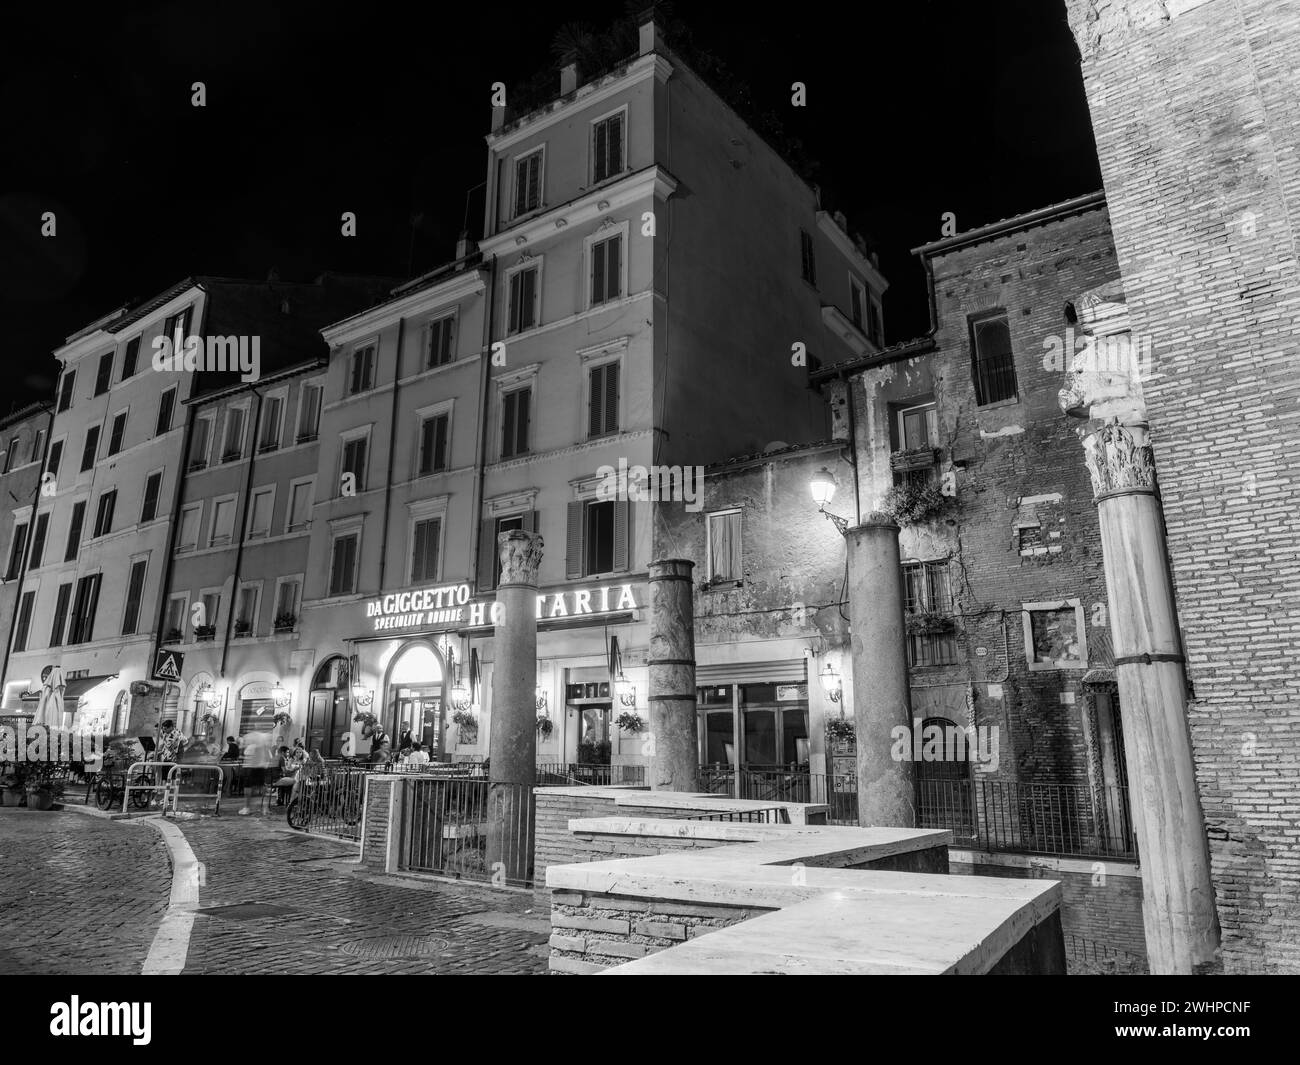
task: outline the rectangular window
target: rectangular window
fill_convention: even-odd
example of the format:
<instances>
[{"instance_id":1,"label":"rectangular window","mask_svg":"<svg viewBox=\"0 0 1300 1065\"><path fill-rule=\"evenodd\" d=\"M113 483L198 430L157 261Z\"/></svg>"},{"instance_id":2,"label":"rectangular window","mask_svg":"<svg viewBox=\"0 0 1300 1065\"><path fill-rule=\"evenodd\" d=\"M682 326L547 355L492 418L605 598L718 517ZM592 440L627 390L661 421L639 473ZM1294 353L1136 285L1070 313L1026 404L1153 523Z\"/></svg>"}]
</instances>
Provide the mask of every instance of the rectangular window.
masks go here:
<instances>
[{"instance_id":1,"label":"rectangular window","mask_svg":"<svg viewBox=\"0 0 1300 1065\"><path fill-rule=\"evenodd\" d=\"M454 360L454 343L455 315L449 315L431 322L427 329L426 370L448 364Z\"/></svg>"},{"instance_id":2,"label":"rectangular window","mask_svg":"<svg viewBox=\"0 0 1300 1065\"><path fill-rule=\"evenodd\" d=\"M262 413L262 423L259 441L259 451L266 452L278 449L280 445L280 425L282 405L282 399L278 397L267 397L264 403Z\"/></svg>"},{"instance_id":3,"label":"rectangular window","mask_svg":"<svg viewBox=\"0 0 1300 1065\"><path fill-rule=\"evenodd\" d=\"M240 589L235 620L235 633L240 634L252 634L256 631L257 612L259 589L259 585L249 585Z\"/></svg>"},{"instance_id":4,"label":"rectangular window","mask_svg":"<svg viewBox=\"0 0 1300 1065\"><path fill-rule=\"evenodd\" d=\"M446 470L448 465L448 442L449 414L443 413L424 419L421 424L419 472L422 476Z\"/></svg>"},{"instance_id":5,"label":"rectangular window","mask_svg":"<svg viewBox=\"0 0 1300 1065\"><path fill-rule=\"evenodd\" d=\"M297 442L301 443L316 439L318 432L322 390L319 386L311 385L304 385L302 390L297 433Z\"/></svg>"},{"instance_id":6,"label":"rectangular window","mask_svg":"<svg viewBox=\"0 0 1300 1065\"><path fill-rule=\"evenodd\" d=\"M63 440L52 442L46 467L46 471L50 474L52 478L57 479L63 450Z\"/></svg>"},{"instance_id":7,"label":"rectangular window","mask_svg":"<svg viewBox=\"0 0 1300 1065\"><path fill-rule=\"evenodd\" d=\"M64 639L73 585L69 582L60 585L56 597L56 601L49 644L50 648L62 646Z\"/></svg>"},{"instance_id":8,"label":"rectangular window","mask_svg":"<svg viewBox=\"0 0 1300 1065\"><path fill-rule=\"evenodd\" d=\"M343 448L341 474L345 475L349 473L353 475L355 491L359 493L365 490L367 456L367 447L368 441L366 437L359 437L345 442Z\"/></svg>"},{"instance_id":9,"label":"rectangular window","mask_svg":"<svg viewBox=\"0 0 1300 1065\"><path fill-rule=\"evenodd\" d=\"M529 429L531 388L522 388L504 394L502 402L502 459L528 454L529 448Z\"/></svg>"},{"instance_id":10,"label":"rectangular window","mask_svg":"<svg viewBox=\"0 0 1300 1065\"><path fill-rule=\"evenodd\" d=\"M354 395L372 389L374 381L374 368L376 349L374 343L355 350L352 357L349 393Z\"/></svg>"},{"instance_id":11,"label":"rectangular window","mask_svg":"<svg viewBox=\"0 0 1300 1065\"><path fill-rule=\"evenodd\" d=\"M144 500L140 519L141 523L152 522L157 516L158 504L160 495L162 478L162 472L155 472L148 475L146 482L144 494Z\"/></svg>"},{"instance_id":12,"label":"rectangular window","mask_svg":"<svg viewBox=\"0 0 1300 1065\"><path fill-rule=\"evenodd\" d=\"M958 660L951 616L953 608L950 585L948 561L903 564L903 573L909 666L932 666L953 664Z\"/></svg>"},{"instance_id":13,"label":"rectangular window","mask_svg":"<svg viewBox=\"0 0 1300 1065\"><path fill-rule=\"evenodd\" d=\"M279 583L277 591L275 625L282 627L282 622L289 617L296 617L298 602L299 582L295 580L286 580Z\"/></svg>"},{"instance_id":14,"label":"rectangular window","mask_svg":"<svg viewBox=\"0 0 1300 1065\"><path fill-rule=\"evenodd\" d=\"M1017 386L1008 320L1005 312L1001 311L969 320L972 353L972 368L977 404L983 405L1016 398Z\"/></svg>"},{"instance_id":15,"label":"rectangular window","mask_svg":"<svg viewBox=\"0 0 1300 1065\"><path fill-rule=\"evenodd\" d=\"M222 452L222 462L229 462L238 460L242 455L244 419L245 411L239 407L230 407L227 412L225 434Z\"/></svg>"},{"instance_id":16,"label":"rectangular window","mask_svg":"<svg viewBox=\"0 0 1300 1065\"><path fill-rule=\"evenodd\" d=\"M89 642L93 639L93 631L101 580L101 574L94 574L79 578L73 599L68 637L68 643L72 645Z\"/></svg>"},{"instance_id":17,"label":"rectangular window","mask_svg":"<svg viewBox=\"0 0 1300 1065\"><path fill-rule=\"evenodd\" d=\"M125 351L121 379L124 381L135 375L137 368L138 356L141 343L141 337L136 337L128 341Z\"/></svg>"},{"instance_id":18,"label":"rectangular window","mask_svg":"<svg viewBox=\"0 0 1300 1065\"><path fill-rule=\"evenodd\" d=\"M213 505L212 522L210 537L210 546L219 546L231 543L233 535L236 503L233 499L216 500Z\"/></svg>"},{"instance_id":19,"label":"rectangular window","mask_svg":"<svg viewBox=\"0 0 1300 1065\"><path fill-rule=\"evenodd\" d=\"M1078 599L1051 603L1030 603L1024 605L1023 611L1026 657L1031 671L1074 669L1084 669L1087 660L1082 607Z\"/></svg>"},{"instance_id":20,"label":"rectangular window","mask_svg":"<svg viewBox=\"0 0 1300 1065\"><path fill-rule=\"evenodd\" d=\"M352 533L334 538L331 562L329 592L331 596L355 594L356 586L356 566L359 542L359 534Z\"/></svg>"},{"instance_id":21,"label":"rectangular window","mask_svg":"<svg viewBox=\"0 0 1300 1065\"><path fill-rule=\"evenodd\" d=\"M251 502L248 536L249 539L266 537L270 534L273 497L273 489L266 489L254 492Z\"/></svg>"},{"instance_id":22,"label":"rectangular window","mask_svg":"<svg viewBox=\"0 0 1300 1065\"><path fill-rule=\"evenodd\" d=\"M214 419L210 417L200 417L195 419L189 466L189 471L197 471L206 468L211 440L211 430Z\"/></svg>"},{"instance_id":23,"label":"rectangular window","mask_svg":"<svg viewBox=\"0 0 1300 1065\"><path fill-rule=\"evenodd\" d=\"M622 236L618 234L591 245L591 305L595 306L618 298L622 295L621 282Z\"/></svg>"},{"instance_id":24,"label":"rectangular window","mask_svg":"<svg viewBox=\"0 0 1300 1065\"><path fill-rule=\"evenodd\" d=\"M566 576L573 578L627 570L629 563L629 526L630 510L626 500L603 501L572 501L568 504L566 554Z\"/></svg>"},{"instance_id":25,"label":"rectangular window","mask_svg":"<svg viewBox=\"0 0 1300 1065\"><path fill-rule=\"evenodd\" d=\"M140 608L143 597L147 565L147 561L143 559L132 561L128 582L126 602L123 618L122 636L132 635L136 633L139 620Z\"/></svg>"},{"instance_id":26,"label":"rectangular window","mask_svg":"<svg viewBox=\"0 0 1300 1065\"><path fill-rule=\"evenodd\" d=\"M292 485L290 498L288 524L288 531L294 531L306 528L310 521L311 513L313 485L309 481Z\"/></svg>"},{"instance_id":27,"label":"rectangular window","mask_svg":"<svg viewBox=\"0 0 1300 1065\"><path fill-rule=\"evenodd\" d=\"M740 510L709 515L707 532L709 565L708 578L710 582L740 581L743 577L741 528L743 523Z\"/></svg>"},{"instance_id":28,"label":"rectangular window","mask_svg":"<svg viewBox=\"0 0 1300 1065\"><path fill-rule=\"evenodd\" d=\"M92 538L107 535L111 530L117 492L113 489L102 493L99 500L93 529Z\"/></svg>"},{"instance_id":29,"label":"rectangular window","mask_svg":"<svg viewBox=\"0 0 1300 1065\"><path fill-rule=\"evenodd\" d=\"M530 329L537 325L538 268L535 266L519 270L510 276L507 333L514 334Z\"/></svg>"},{"instance_id":30,"label":"rectangular window","mask_svg":"<svg viewBox=\"0 0 1300 1065\"><path fill-rule=\"evenodd\" d=\"M93 467L98 447L100 432L100 426L92 426L87 430L83 446L83 454L81 460L80 471L85 472Z\"/></svg>"},{"instance_id":31,"label":"rectangular window","mask_svg":"<svg viewBox=\"0 0 1300 1065\"><path fill-rule=\"evenodd\" d=\"M98 396L107 392L110 387L114 357L114 353L110 351L101 356L98 365L95 385L94 396Z\"/></svg>"},{"instance_id":32,"label":"rectangular window","mask_svg":"<svg viewBox=\"0 0 1300 1065\"><path fill-rule=\"evenodd\" d=\"M201 626L209 638L214 637L216 627L218 623L221 599L220 592L208 592L202 594L203 614L204 622L202 626L195 625L195 637L202 635L198 631Z\"/></svg>"},{"instance_id":33,"label":"rectangular window","mask_svg":"<svg viewBox=\"0 0 1300 1065\"><path fill-rule=\"evenodd\" d=\"M66 370L62 376L60 382L57 412L61 413L70 409L72 405L76 374L74 370Z\"/></svg>"},{"instance_id":34,"label":"rectangular window","mask_svg":"<svg viewBox=\"0 0 1300 1065\"><path fill-rule=\"evenodd\" d=\"M164 392L160 398L155 430L155 436L160 436L171 430L176 398L176 389L172 388Z\"/></svg>"},{"instance_id":35,"label":"rectangular window","mask_svg":"<svg viewBox=\"0 0 1300 1065\"><path fill-rule=\"evenodd\" d=\"M594 124L593 131L593 182L598 183L623 171L624 167L624 115L620 112Z\"/></svg>"},{"instance_id":36,"label":"rectangular window","mask_svg":"<svg viewBox=\"0 0 1300 1065\"><path fill-rule=\"evenodd\" d=\"M32 548L29 563L29 569L36 569L42 564L49 526L50 513L46 512L37 516L32 542Z\"/></svg>"},{"instance_id":37,"label":"rectangular window","mask_svg":"<svg viewBox=\"0 0 1300 1065\"><path fill-rule=\"evenodd\" d=\"M29 459L29 462L36 462L40 460L45 439L45 429L38 429L34 437Z\"/></svg>"},{"instance_id":38,"label":"rectangular window","mask_svg":"<svg viewBox=\"0 0 1300 1065\"><path fill-rule=\"evenodd\" d=\"M800 234L801 264L801 277L811 285L816 286L817 280L815 250L813 238L809 232L801 229Z\"/></svg>"},{"instance_id":39,"label":"rectangular window","mask_svg":"<svg viewBox=\"0 0 1300 1065\"><path fill-rule=\"evenodd\" d=\"M905 409L899 412L899 441L902 449L909 450L938 447L937 409L933 403Z\"/></svg>"},{"instance_id":40,"label":"rectangular window","mask_svg":"<svg viewBox=\"0 0 1300 1065\"><path fill-rule=\"evenodd\" d=\"M181 516L181 521L177 544L177 551L197 549L201 519L201 504L184 507Z\"/></svg>"},{"instance_id":41,"label":"rectangular window","mask_svg":"<svg viewBox=\"0 0 1300 1065\"><path fill-rule=\"evenodd\" d=\"M854 325L861 331L866 332L867 324L867 298L864 286L854 278L850 276L851 310L851 317Z\"/></svg>"},{"instance_id":42,"label":"rectangular window","mask_svg":"<svg viewBox=\"0 0 1300 1065\"><path fill-rule=\"evenodd\" d=\"M183 639L183 631L187 606L187 596L181 595L171 597L168 602L167 617L164 632L164 640L168 642L176 642Z\"/></svg>"},{"instance_id":43,"label":"rectangular window","mask_svg":"<svg viewBox=\"0 0 1300 1065\"><path fill-rule=\"evenodd\" d=\"M79 501L73 506L65 552L64 562L74 561L77 557L83 529L86 506L86 501Z\"/></svg>"},{"instance_id":44,"label":"rectangular window","mask_svg":"<svg viewBox=\"0 0 1300 1065\"><path fill-rule=\"evenodd\" d=\"M416 522L414 527L411 581L415 582L436 580L441 522L439 517Z\"/></svg>"},{"instance_id":45,"label":"rectangular window","mask_svg":"<svg viewBox=\"0 0 1300 1065\"><path fill-rule=\"evenodd\" d=\"M11 542L10 554L5 573L5 580L13 580L17 578L21 569L24 552L26 547L28 528L28 523L21 523L14 526Z\"/></svg>"},{"instance_id":46,"label":"rectangular window","mask_svg":"<svg viewBox=\"0 0 1300 1065\"><path fill-rule=\"evenodd\" d=\"M107 454L111 456L121 451L123 445L128 412L122 411L115 415L111 424L110 437Z\"/></svg>"},{"instance_id":47,"label":"rectangular window","mask_svg":"<svg viewBox=\"0 0 1300 1065\"><path fill-rule=\"evenodd\" d=\"M878 346L883 346L883 324L879 304L871 298L868 302L868 325L867 332L870 339Z\"/></svg>"},{"instance_id":48,"label":"rectangular window","mask_svg":"<svg viewBox=\"0 0 1300 1065\"><path fill-rule=\"evenodd\" d=\"M171 342L173 356L183 351L188 333L192 307L188 307L175 315L168 317L165 321L162 335L168 338Z\"/></svg>"},{"instance_id":49,"label":"rectangular window","mask_svg":"<svg viewBox=\"0 0 1300 1065\"><path fill-rule=\"evenodd\" d=\"M595 437L617 432L619 428L619 389L620 363L616 361L593 367L589 374L589 437Z\"/></svg>"},{"instance_id":50,"label":"rectangular window","mask_svg":"<svg viewBox=\"0 0 1300 1065\"><path fill-rule=\"evenodd\" d=\"M19 437L15 436L10 441L6 453L5 462L3 472L8 474L17 464Z\"/></svg>"},{"instance_id":51,"label":"rectangular window","mask_svg":"<svg viewBox=\"0 0 1300 1065\"><path fill-rule=\"evenodd\" d=\"M542 200L541 174L543 154L540 149L516 161L515 209L514 213L516 217L527 213L540 207Z\"/></svg>"},{"instance_id":52,"label":"rectangular window","mask_svg":"<svg viewBox=\"0 0 1300 1065\"><path fill-rule=\"evenodd\" d=\"M23 594L19 609L15 631L13 650L18 652L26 650L28 636L36 591L27 591Z\"/></svg>"}]
</instances>

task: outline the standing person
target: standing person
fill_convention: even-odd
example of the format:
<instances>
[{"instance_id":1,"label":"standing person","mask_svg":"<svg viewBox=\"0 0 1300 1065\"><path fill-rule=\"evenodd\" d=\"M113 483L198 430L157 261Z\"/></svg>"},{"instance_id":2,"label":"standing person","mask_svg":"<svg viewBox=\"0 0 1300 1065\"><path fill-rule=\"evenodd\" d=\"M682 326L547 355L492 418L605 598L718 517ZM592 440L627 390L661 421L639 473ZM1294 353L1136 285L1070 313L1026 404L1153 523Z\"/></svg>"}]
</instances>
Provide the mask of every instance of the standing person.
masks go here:
<instances>
[{"instance_id":1,"label":"standing person","mask_svg":"<svg viewBox=\"0 0 1300 1065\"><path fill-rule=\"evenodd\" d=\"M380 727L376 726L373 736L370 758L372 763L386 762L390 759L392 751L391 741L387 733Z\"/></svg>"},{"instance_id":2,"label":"standing person","mask_svg":"<svg viewBox=\"0 0 1300 1065\"><path fill-rule=\"evenodd\" d=\"M178 763L188 740L175 726L175 722L171 719L163 720L156 743L154 760L163 762Z\"/></svg>"}]
</instances>

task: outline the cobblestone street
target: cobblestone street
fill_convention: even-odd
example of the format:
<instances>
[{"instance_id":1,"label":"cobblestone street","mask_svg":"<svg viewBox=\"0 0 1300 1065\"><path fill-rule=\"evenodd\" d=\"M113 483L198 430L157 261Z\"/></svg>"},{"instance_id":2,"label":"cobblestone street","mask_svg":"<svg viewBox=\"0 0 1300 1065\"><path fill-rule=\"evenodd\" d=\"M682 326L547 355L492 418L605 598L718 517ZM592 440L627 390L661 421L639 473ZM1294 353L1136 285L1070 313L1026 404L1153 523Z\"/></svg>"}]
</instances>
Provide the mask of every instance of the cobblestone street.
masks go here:
<instances>
[{"instance_id":1,"label":"cobblestone street","mask_svg":"<svg viewBox=\"0 0 1300 1065\"><path fill-rule=\"evenodd\" d=\"M189 974L403 973L530 974L545 972L548 920L534 912L532 895L467 884L381 879L355 874L357 848L344 842L289 831L276 821L225 817L178 823L204 872L184 973ZM139 973L166 907L172 879L167 847L154 829L138 822L111 821L72 811L38 814L0 808L0 974Z\"/></svg>"}]
</instances>

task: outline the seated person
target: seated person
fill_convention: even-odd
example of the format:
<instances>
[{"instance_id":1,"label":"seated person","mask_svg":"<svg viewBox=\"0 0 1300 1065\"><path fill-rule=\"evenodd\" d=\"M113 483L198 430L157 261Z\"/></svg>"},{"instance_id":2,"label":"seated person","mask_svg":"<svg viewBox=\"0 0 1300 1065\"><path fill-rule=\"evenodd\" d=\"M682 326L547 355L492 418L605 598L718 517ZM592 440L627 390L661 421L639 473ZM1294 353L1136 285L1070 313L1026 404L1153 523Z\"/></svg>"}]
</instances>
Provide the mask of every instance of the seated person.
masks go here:
<instances>
[{"instance_id":1,"label":"seated person","mask_svg":"<svg viewBox=\"0 0 1300 1065\"><path fill-rule=\"evenodd\" d=\"M412 741L410 752L403 759L403 764L414 766L426 765L430 763L430 755L424 750L421 741Z\"/></svg>"}]
</instances>

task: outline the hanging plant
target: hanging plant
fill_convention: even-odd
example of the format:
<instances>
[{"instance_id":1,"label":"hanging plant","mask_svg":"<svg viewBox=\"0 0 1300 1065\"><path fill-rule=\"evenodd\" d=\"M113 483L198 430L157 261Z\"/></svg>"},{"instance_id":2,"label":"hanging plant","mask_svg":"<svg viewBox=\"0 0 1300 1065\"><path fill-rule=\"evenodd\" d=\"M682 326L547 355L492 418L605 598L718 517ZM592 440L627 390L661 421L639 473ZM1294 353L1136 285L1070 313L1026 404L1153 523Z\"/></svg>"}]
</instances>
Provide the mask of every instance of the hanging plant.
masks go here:
<instances>
[{"instance_id":1,"label":"hanging plant","mask_svg":"<svg viewBox=\"0 0 1300 1065\"><path fill-rule=\"evenodd\" d=\"M646 726L644 721L638 714L631 712L623 712L616 720L616 724L619 729L625 732L632 733L640 733L644 731Z\"/></svg>"},{"instance_id":2,"label":"hanging plant","mask_svg":"<svg viewBox=\"0 0 1300 1065\"><path fill-rule=\"evenodd\" d=\"M460 728L464 730L476 730L478 726L477 716L469 710L456 710L451 717L452 722Z\"/></svg>"},{"instance_id":3,"label":"hanging plant","mask_svg":"<svg viewBox=\"0 0 1300 1065\"><path fill-rule=\"evenodd\" d=\"M209 728L215 728L219 726L220 720L215 713L210 711L203 714L200 720L203 724Z\"/></svg>"},{"instance_id":4,"label":"hanging plant","mask_svg":"<svg viewBox=\"0 0 1300 1065\"><path fill-rule=\"evenodd\" d=\"M363 739L371 736L378 722L376 714L366 710L362 710L355 713L353 720L362 724L361 734Z\"/></svg>"},{"instance_id":5,"label":"hanging plant","mask_svg":"<svg viewBox=\"0 0 1300 1065\"><path fill-rule=\"evenodd\" d=\"M935 611L924 610L911 613L906 616L906 630L909 635L918 635L941 634L952 632L955 626L953 616Z\"/></svg>"},{"instance_id":6,"label":"hanging plant","mask_svg":"<svg viewBox=\"0 0 1300 1065\"><path fill-rule=\"evenodd\" d=\"M935 519L946 510L950 501L935 484L911 482L894 486L887 494L882 502L881 509L888 514L902 527L922 524Z\"/></svg>"},{"instance_id":7,"label":"hanging plant","mask_svg":"<svg viewBox=\"0 0 1300 1065\"><path fill-rule=\"evenodd\" d=\"M842 716L837 718L832 718L826 724L826 734L833 739L848 740L854 740L856 734L854 720Z\"/></svg>"},{"instance_id":8,"label":"hanging plant","mask_svg":"<svg viewBox=\"0 0 1300 1065\"><path fill-rule=\"evenodd\" d=\"M273 716L273 722L282 727L288 727L292 721L291 715L286 711L277 711Z\"/></svg>"},{"instance_id":9,"label":"hanging plant","mask_svg":"<svg viewBox=\"0 0 1300 1065\"><path fill-rule=\"evenodd\" d=\"M536 721L536 728L538 736L544 739L549 738L554 729L554 723L549 716L539 716Z\"/></svg>"}]
</instances>

